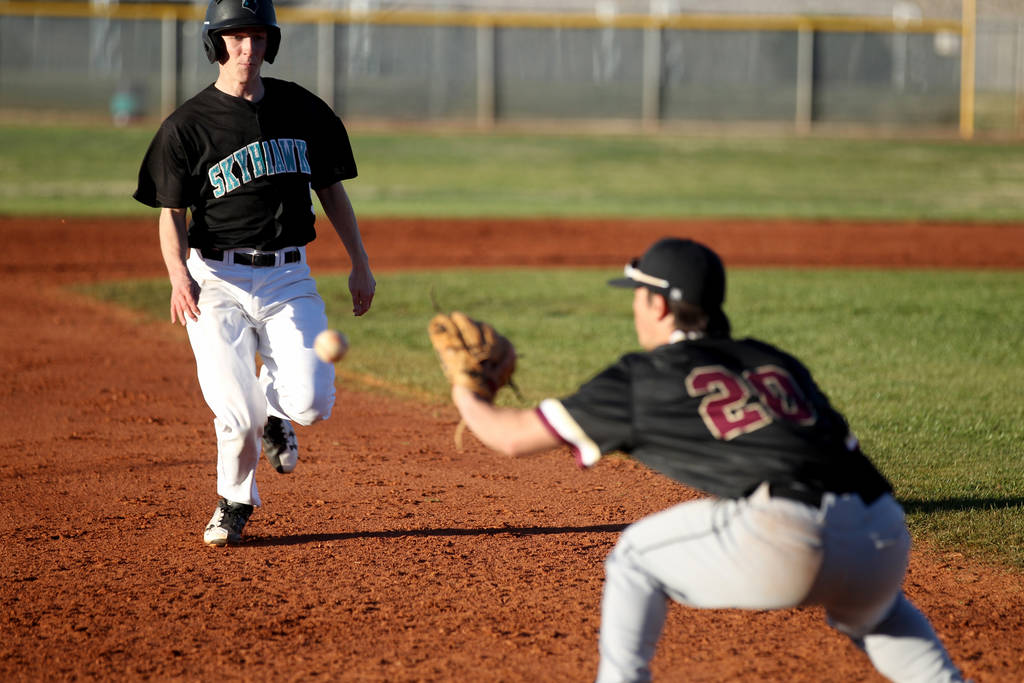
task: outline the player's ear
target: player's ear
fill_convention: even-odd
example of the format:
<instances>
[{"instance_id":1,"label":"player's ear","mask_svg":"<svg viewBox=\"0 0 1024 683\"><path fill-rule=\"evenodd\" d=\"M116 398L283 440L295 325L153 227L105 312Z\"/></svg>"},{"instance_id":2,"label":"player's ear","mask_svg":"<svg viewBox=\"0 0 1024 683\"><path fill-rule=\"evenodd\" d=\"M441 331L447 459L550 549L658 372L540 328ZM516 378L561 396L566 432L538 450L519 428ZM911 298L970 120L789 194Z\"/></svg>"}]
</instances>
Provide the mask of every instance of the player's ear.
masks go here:
<instances>
[{"instance_id":1,"label":"player's ear","mask_svg":"<svg viewBox=\"0 0 1024 683\"><path fill-rule=\"evenodd\" d=\"M646 299L646 306L650 309L654 309L655 317L659 320L663 319L666 315L672 313L665 296L648 288L638 288L637 292L643 291Z\"/></svg>"},{"instance_id":2,"label":"player's ear","mask_svg":"<svg viewBox=\"0 0 1024 683\"><path fill-rule=\"evenodd\" d=\"M654 300L653 302L657 309L657 316L658 320L662 320L667 316L673 316L670 306L666 297L658 293L654 293Z\"/></svg>"}]
</instances>

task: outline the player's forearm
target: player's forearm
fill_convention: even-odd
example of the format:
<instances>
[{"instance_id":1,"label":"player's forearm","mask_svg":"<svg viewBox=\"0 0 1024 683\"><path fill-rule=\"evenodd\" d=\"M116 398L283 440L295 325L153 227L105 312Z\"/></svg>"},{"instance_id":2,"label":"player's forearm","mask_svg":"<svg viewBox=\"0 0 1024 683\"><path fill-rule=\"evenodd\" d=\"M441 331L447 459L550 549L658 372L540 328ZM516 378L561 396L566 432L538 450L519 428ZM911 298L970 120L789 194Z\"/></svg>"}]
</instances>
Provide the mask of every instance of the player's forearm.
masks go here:
<instances>
[{"instance_id":1,"label":"player's forearm","mask_svg":"<svg viewBox=\"0 0 1024 683\"><path fill-rule=\"evenodd\" d=\"M159 233L161 250L171 285L170 308L170 319L172 323L179 322L185 326L188 320L197 320L199 313L197 299L199 291L198 287L188 272L186 261L188 254L186 215L186 209L173 209L163 208L159 220Z\"/></svg>"},{"instance_id":2,"label":"player's forearm","mask_svg":"<svg viewBox=\"0 0 1024 683\"><path fill-rule=\"evenodd\" d=\"M547 428L534 410L526 410L498 407L483 401L463 386L453 386L452 391L452 398L467 426L487 447L510 456L525 455L559 446L559 441Z\"/></svg>"},{"instance_id":3,"label":"player's forearm","mask_svg":"<svg viewBox=\"0 0 1024 683\"><path fill-rule=\"evenodd\" d=\"M159 221L159 237L161 252L169 277L173 281L183 277L188 273L185 263L188 253L186 214L184 209L165 209L161 210Z\"/></svg>"},{"instance_id":4,"label":"player's forearm","mask_svg":"<svg viewBox=\"0 0 1024 683\"><path fill-rule=\"evenodd\" d=\"M316 191L328 219L341 240L351 260L353 269L369 269L368 255L363 244L355 213L347 194L341 182L337 182L333 186Z\"/></svg>"}]
</instances>

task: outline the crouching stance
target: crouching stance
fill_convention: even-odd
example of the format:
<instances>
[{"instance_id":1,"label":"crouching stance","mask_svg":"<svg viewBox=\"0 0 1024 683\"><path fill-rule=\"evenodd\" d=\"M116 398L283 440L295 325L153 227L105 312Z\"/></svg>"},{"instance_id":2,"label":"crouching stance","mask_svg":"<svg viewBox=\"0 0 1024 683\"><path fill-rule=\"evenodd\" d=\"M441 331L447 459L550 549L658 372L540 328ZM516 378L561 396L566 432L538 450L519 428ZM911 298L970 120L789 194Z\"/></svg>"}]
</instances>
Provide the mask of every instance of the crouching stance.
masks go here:
<instances>
[{"instance_id":1,"label":"crouching stance","mask_svg":"<svg viewBox=\"0 0 1024 683\"><path fill-rule=\"evenodd\" d=\"M697 608L781 609L807 605L824 605L830 623L865 651L877 670L893 681L962 681L930 623L901 592L911 543L902 512L888 483L862 452L844 417L835 410L801 361L758 339L733 339L724 311L725 271L719 258L711 249L689 240L666 238L625 267L625 276L609 284L633 289L634 326L642 352L628 353L566 398L543 400L535 410L498 408L466 382L453 381L452 398L467 426L485 445L512 456L568 444L581 467L592 467L607 453L620 450L666 476L711 495L677 505L629 525L606 561L597 679L601 683L650 680L650 664L665 621L668 599Z\"/></svg>"}]
</instances>

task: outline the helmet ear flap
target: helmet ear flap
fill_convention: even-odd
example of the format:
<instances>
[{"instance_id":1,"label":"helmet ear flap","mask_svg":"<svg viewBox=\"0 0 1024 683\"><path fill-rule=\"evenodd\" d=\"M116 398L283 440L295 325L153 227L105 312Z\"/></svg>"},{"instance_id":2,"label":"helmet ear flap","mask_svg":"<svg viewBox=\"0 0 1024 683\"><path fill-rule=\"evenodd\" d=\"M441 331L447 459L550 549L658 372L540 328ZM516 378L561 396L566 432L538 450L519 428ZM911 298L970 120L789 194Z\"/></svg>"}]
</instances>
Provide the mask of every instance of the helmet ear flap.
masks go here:
<instances>
[{"instance_id":1,"label":"helmet ear flap","mask_svg":"<svg viewBox=\"0 0 1024 683\"><path fill-rule=\"evenodd\" d=\"M267 45L264 57L264 61L268 63L272 63L276 57L281 43L281 34L280 29L276 26L267 26Z\"/></svg>"},{"instance_id":2,"label":"helmet ear flap","mask_svg":"<svg viewBox=\"0 0 1024 683\"><path fill-rule=\"evenodd\" d=\"M204 50L209 61L212 64L220 61L226 53L223 38L215 33L211 33L204 29L202 35L202 39Z\"/></svg>"}]
</instances>

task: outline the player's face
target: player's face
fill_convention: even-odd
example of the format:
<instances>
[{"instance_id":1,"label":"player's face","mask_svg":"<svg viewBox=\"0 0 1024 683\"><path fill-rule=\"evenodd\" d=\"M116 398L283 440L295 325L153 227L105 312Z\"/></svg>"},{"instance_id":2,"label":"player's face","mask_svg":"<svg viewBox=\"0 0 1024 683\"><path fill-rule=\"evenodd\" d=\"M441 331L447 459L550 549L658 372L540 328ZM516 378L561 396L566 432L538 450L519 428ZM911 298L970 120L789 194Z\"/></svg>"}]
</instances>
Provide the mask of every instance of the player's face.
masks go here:
<instances>
[{"instance_id":1,"label":"player's face","mask_svg":"<svg viewBox=\"0 0 1024 683\"><path fill-rule=\"evenodd\" d=\"M266 29L259 27L230 29L221 34L225 45L227 56L221 66L234 78L241 82L247 82L259 76L260 71L264 58L268 41Z\"/></svg>"}]
</instances>

